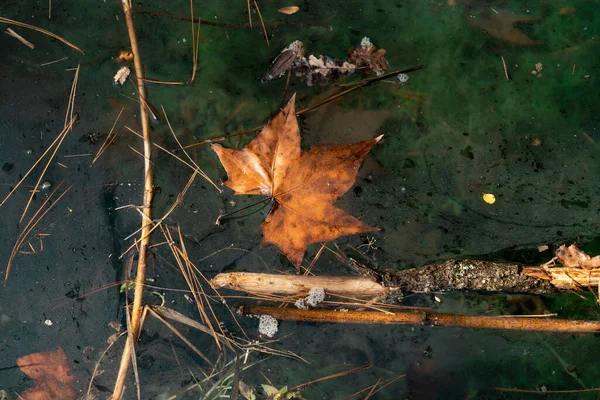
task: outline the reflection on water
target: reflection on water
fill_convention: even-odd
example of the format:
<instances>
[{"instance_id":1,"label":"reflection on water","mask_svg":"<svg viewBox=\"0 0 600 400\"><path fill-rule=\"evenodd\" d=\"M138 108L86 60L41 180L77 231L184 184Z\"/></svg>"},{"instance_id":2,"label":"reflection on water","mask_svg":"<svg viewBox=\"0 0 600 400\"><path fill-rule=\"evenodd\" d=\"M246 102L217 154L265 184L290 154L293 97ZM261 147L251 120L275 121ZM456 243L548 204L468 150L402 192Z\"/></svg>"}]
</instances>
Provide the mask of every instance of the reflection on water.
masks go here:
<instances>
[{"instance_id":1,"label":"reflection on water","mask_svg":"<svg viewBox=\"0 0 600 400\"><path fill-rule=\"evenodd\" d=\"M382 231L335 241L343 248L373 242L367 253L379 266L403 268L450 258L471 257L536 262L550 258L536 252L537 245L576 241L597 251L598 145L598 25L594 2L518 1L418 1L368 3L304 2L295 15L277 13L284 3L259 4L271 43L267 47L255 11L252 30L241 26L248 22L245 2L196 3L196 14L218 25L202 25L197 76L193 85L149 85L149 100L159 112L163 106L180 141L186 145L246 130L266 122L287 96L296 91L299 108L312 105L341 89L335 86L310 88L295 78L260 82L276 54L295 39L302 40L309 51L341 59L366 36L384 50L392 71L427 63L403 85L390 79L364 88L300 117L303 146L325 143L348 143L386 135L365 162L353 189L337 204ZM141 202L142 185L141 142L123 126L138 130L136 94L131 86L115 87L110 83L119 65L112 60L129 45L119 1L53 5L51 20L46 3L9 1L2 5L2 16L30 23L60 34L86 50L84 56L37 32L18 30L37 47L33 51L7 35L1 36L0 103L2 138L0 145L0 180L5 196L61 131L75 66L82 64L75 105L79 118L43 179L73 187L40 225L42 235L32 242L36 254L17 254L9 281L0 293L0 325L5 339L0 347L7 368L21 355L62 346L74 364L80 390L86 386L93 366L85 357L98 358L112 332L109 321L123 322L124 295L116 287L90 292L123 278L127 257L118 258L133 242L126 238L139 227L139 215L132 206ZM483 332L444 328L315 325L286 322L280 324L280 346L300 353L311 365L274 357L261 364L262 373L278 386L293 385L368 362L373 368L355 375L309 386L306 398L339 398L401 373L408 375L372 398L396 398L403 394L417 398L520 398L506 393L487 391L494 387L577 389L596 385L597 342L593 336ZM291 267L273 246L260 247L259 227L269 208L248 212L215 227L216 216L251 204L255 199L218 193L208 182L196 178L181 207L166 219L168 225L182 228L189 254L208 276L224 270L291 271ZM135 14L141 55L150 79L188 82L192 63L190 23L157 15ZM156 398L193 382L186 370L203 364L165 328L149 322L141 339L139 360L145 398ZM156 171L155 216L164 215L188 180L192 171L164 152L157 151L154 160ZM451 312L510 312L523 307L518 300L502 301L493 296L454 293L441 296L442 304L425 295L412 297L413 302ZM17 222L34 183L40 175L39 167L0 211L3 227L0 254L5 263L24 224ZM547 299L523 300L567 317L589 318L596 314L592 301L567 294ZM153 249L149 268L156 287L185 288L185 284L165 246ZM206 145L191 147L190 154L214 181L226 177L215 156ZM94 389L103 397L113 384L121 349L108 353ZM17 370L1 371L3 389L19 393L31 384ZM164 120L153 125L153 141L169 150L178 148ZM146 9L187 16L189 2L139 4ZM93 166L89 164L122 109L116 140ZM315 266L318 274L345 273L332 255L324 252ZM192 317L198 313L179 292L165 292L167 303ZM249 369L243 379L254 386L266 382L257 370ZM241 147L252 138L252 134L229 138L224 145ZM185 332L209 353L213 346L204 336ZM31 205L35 211L45 200L48 192L39 192ZM254 321L240 321L251 335L257 335ZM579 381L566 372L564 364L577 366ZM495 204L483 202L483 192L496 195ZM320 248L315 244L306 254L308 263ZM238 329L229 317L222 316L229 330ZM540 342L556 350L561 360ZM357 73L341 83L359 79Z\"/></svg>"}]
</instances>

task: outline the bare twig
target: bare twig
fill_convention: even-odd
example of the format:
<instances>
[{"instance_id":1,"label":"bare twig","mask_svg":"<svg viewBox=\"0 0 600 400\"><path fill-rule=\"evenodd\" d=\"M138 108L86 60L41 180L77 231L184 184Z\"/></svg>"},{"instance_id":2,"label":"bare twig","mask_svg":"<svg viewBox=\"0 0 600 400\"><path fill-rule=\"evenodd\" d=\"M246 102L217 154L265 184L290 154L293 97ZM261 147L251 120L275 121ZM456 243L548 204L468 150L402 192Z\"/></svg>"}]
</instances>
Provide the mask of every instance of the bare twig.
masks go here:
<instances>
[{"instance_id":1,"label":"bare twig","mask_svg":"<svg viewBox=\"0 0 600 400\"><path fill-rule=\"evenodd\" d=\"M131 47L134 57L134 62L138 93L140 97L140 115L144 144L144 184L142 229L139 245L139 255L137 267L136 286L131 314L131 330L134 342L137 338L137 333L139 329L142 313L142 300L147 260L147 250L150 244L151 214L151 206L153 195L153 173L151 159L152 148L148 112L145 99L146 93L143 78L143 67L140 57L139 49L131 11L131 5L129 0L122 0L122 5L126 20ZM122 397L125 380L131 357L132 345L127 341L121 360L119 372L111 398L118 399Z\"/></svg>"}]
</instances>

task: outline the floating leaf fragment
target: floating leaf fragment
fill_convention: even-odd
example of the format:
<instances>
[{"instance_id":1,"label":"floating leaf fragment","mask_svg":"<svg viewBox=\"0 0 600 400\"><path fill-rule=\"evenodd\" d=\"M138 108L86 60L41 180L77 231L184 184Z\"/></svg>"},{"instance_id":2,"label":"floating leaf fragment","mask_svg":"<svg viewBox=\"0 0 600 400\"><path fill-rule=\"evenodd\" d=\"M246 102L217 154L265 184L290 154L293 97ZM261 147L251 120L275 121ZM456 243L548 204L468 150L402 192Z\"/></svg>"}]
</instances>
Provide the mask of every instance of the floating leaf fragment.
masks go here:
<instances>
[{"instance_id":1,"label":"floating leaf fragment","mask_svg":"<svg viewBox=\"0 0 600 400\"><path fill-rule=\"evenodd\" d=\"M126 81L130 74L130 70L127 66L123 66L118 70L113 79L115 84L122 85Z\"/></svg>"},{"instance_id":2,"label":"floating leaf fragment","mask_svg":"<svg viewBox=\"0 0 600 400\"><path fill-rule=\"evenodd\" d=\"M581 250L574 244L567 247L563 244L556 252L556 257L559 262L566 267L574 268L593 269L600 268L600 256L591 257Z\"/></svg>"},{"instance_id":3,"label":"floating leaf fragment","mask_svg":"<svg viewBox=\"0 0 600 400\"><path fill-rule=\"evenodd\" d=\"M300 10L298 6L288 6L286 7L281 8L277 11L283 14L290 15L295 13Z\"/></svg>"},{"instance_id":4,"label":"floating leaf fragment","mask_svg":"<svg viewBox=\"0 0 600 400\"><path fill-rule=\"evenodd\" d=\"M25 392L20 394L20 398L28 400L49 400L53 399L70 400L77 398L77 394L72 385L75 379L66 355L59 346L57 350L31 354L18 358L16 362L22 372L31 378L36 384Z\"/></svg>"},{"instance_id":5,"label":"floating leaf fragment","mask_svg":"<svg viewBox=\"0 0 600 400\"><path fill-rule=\"evenodd\" d=\"M485 202L489 204L494 204L496 201L495 195L490 193L484 193L482 197Z\"/></svg>"}]
</instances>

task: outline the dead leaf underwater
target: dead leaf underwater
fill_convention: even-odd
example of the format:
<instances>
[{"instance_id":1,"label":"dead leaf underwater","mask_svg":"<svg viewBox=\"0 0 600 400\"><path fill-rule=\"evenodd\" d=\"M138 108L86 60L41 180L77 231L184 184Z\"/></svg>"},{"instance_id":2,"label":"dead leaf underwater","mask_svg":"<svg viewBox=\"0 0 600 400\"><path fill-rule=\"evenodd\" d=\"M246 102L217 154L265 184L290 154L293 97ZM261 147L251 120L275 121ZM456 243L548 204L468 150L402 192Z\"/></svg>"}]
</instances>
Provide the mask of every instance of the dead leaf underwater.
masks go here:
<instances>
[{"instance_id":1,"label":"dead leaf underwater","mask_svg":"<svg viewBox=\"0 0 600 400\"><path fill-rule=\"evenodd\" d=\"M234 190L236 195L262 195L272 197L274 205L262 226L264 244L273 244L279 247L283 253L299 271L307 246L314 243L330 241L338 237L376 230L332 204L352 187L363 159L382 136L363 142L340 145L318 145L301 152L299 130L296 116L294 95L283 110L275 116L251 142L241 150L229 149L216 144L212 145L228 175L225 185Z\"/></svg>"},{"instance_id":2,"label":"dead leaf underwater","mask_svg":"<svg viewBox=\"0 0 600 400\"><path fill-rule=\"evenodd\" d=\"M74 399L78 396L72 385L75 379L66 355L60 346L57 350L31 354L18 358L16 362L22 372L35 381L35 385L26 391L20 394L19 397L26 400L49 400L53 399L70 400Z\"/></svg>"}]
</instances>

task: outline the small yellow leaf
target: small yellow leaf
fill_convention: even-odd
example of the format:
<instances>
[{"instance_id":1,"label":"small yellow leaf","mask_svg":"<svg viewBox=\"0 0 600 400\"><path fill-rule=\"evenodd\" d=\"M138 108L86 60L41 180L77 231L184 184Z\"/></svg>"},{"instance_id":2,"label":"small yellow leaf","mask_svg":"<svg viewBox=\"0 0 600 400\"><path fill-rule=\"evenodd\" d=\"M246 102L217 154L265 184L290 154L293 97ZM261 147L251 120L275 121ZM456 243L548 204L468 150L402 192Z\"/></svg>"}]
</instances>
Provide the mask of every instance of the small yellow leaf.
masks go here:
<instances>
[{"instance_id":1,"label":"small yellow leaf","mask_svg":"<svg viewBox=\"0 0 600 400\"><path fill-rule=\"evenodd\" d=\"M486 203L491 204L495 203L496 200L495 195L488 193L484 193L482 197L483 197L483 199Z\"/></svg>"},{"instance_id":2,"label":"small yellow leaf","mask_svg":"<svg viewBox=\"0 0 600 400\"><path fill-rule=\"evenodd\" d=\"M296 13L298 10L299 12L299 7L297 6L287 6L289 7L284 7L279 9L278 12L289 15Z\"/></svg>"}]
</instances>

